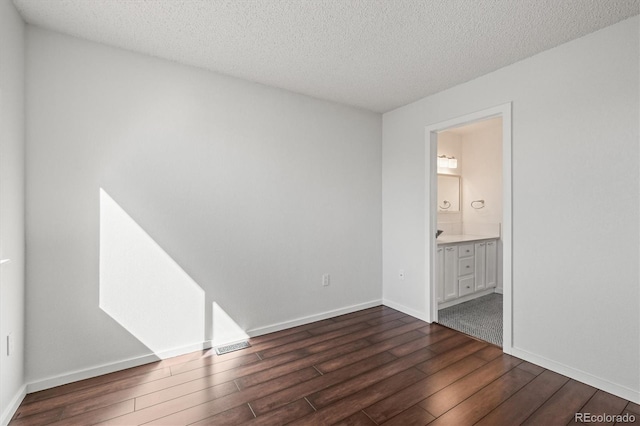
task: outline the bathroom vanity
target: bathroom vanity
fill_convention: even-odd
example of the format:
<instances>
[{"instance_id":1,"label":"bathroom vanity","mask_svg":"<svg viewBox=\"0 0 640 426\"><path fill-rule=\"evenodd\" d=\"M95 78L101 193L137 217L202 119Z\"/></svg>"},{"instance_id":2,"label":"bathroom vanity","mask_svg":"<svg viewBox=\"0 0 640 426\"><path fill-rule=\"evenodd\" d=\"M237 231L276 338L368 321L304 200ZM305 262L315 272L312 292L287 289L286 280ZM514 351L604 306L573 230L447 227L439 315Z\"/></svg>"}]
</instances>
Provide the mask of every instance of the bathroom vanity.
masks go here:
<instances>
[{"instance_id":1,"label":"bathroom vanity","mask_svg":"<svg viewBox=\"0 0 640 426\"><path fill-rule=\"evenodd\" d=\"M497 252L498 236L460 235L443 235L437 239L436 274L436 286L439 308L443 308L467 301L488 294L493 293L497 283Z\"/></svg>"}]
</instances>

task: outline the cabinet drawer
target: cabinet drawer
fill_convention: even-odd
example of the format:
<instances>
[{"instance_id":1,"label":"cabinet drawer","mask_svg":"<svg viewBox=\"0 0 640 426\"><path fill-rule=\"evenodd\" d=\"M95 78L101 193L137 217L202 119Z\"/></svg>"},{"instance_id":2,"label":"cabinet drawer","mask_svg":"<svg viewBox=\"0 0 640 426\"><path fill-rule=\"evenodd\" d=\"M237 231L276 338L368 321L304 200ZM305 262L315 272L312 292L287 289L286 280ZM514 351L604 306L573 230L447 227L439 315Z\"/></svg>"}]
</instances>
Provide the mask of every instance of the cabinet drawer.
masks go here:
<instances>
[{"instance_id":1,"label":"cabinet drawer","mask_svg":"<svg viewBox=\"0 0 640 426\"><path fill-rule=\"evenodd\" d=\"M459 259L459 264L458 275L460 276L469 275L474 273L474 259L473 257L469 257L467 258Z\"/></svg>"},{"instance_id":2,"label":"cabinet drawer","mask_svg":"<svg viewBox=\"0 0 640 426\"><path fill-rule=\"evenodd\" d=\"M458 248L459 252L458 254L460 258L472 256L474 255L474 244L463 244L465 245L460 245Z\"/></svg>"},{"instance_id":3,"label":"cabinet drawer","mask_svg":"<svg viewBox=\"0 0 640 426\"><path fill-rule=\"evenodd\" d=\"M459 296L463 296L470 293L474 292L474 278L475 277L471 276L470 277L464 278L459 279Z\"/></svg>"}]
</instances>

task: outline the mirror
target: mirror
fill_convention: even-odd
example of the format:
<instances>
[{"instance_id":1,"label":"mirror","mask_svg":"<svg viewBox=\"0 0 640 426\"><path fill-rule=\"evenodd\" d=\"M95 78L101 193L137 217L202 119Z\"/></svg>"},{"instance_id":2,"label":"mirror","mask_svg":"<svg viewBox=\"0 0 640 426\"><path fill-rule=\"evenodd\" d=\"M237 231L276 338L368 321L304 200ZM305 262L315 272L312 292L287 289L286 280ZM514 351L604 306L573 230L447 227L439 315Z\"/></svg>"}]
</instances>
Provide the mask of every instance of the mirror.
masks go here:
<instances>
[{"instance_id":1,"label":"mirror","mask_svg":"<svg viewBox=\"0 0 640 426\"><path fill-rule=\"evenodd\" d=\"M461 177L457 175L438 174L438 188L437 192L438 208L438 212L442 213L447 212L460 212L460 208L461 202L460 197Z\"/></svg>"}]
</instances>

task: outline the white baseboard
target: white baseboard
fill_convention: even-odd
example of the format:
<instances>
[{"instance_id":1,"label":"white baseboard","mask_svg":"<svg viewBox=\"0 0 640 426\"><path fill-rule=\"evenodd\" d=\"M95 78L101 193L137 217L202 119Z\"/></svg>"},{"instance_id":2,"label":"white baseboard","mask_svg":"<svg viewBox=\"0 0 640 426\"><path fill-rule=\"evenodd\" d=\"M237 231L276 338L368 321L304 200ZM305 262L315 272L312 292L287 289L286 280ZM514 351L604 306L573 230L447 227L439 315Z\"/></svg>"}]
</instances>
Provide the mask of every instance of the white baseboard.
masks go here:
<instances>
[{"instance_id":1,"label":"white baseboard","mask_svg":"<svg viewBox=\"0 0 640 426\"><path fill-rule=\"evenodd\" d=\"M168 350L153 354L149 354L111 363L74 371L51 377L30 382L26 386L26 392L30 393L110 373L154 362L163 359L181 355L200 350L211 348L211 341L204 342ZM247 331L248 335L253 337L329 318L377 306L382 304L381 299L367 302L292 320L254 329Z\"/></svg>"},{"instance_id":2,"label":"white baseboard","mask_svg":"<svg viewBox=\"0 0 640 426\"><path fill-rule=\"evenodd\" d=\"M27 391L27 386L23 385L15 395L12 399L7 407L2 414L0 421L0 425L4 426L8 425L9 422L20 405L26 395Z\"/></svg>"},{"instance_id":3,"label":"white baseboard","mask_svg":"<svg viewBox=\"0 0 640 426\"><path fill-rule=\"evenodd\" d=\"M381 305L383 301L379 299L363 303L320 313L270 325L249 330L246 332L250 337L254 337L302 325L345 314Z\"/></svg>"},{"instance_id":4,"label":"white baseboard","mask_svg":"<svg viewBox=\"0 0 640 426\"><path fill-rule=\"evenodd\" d=\"M499 294L503 294L503 288L499 287L501 288L496 288L495 287L494 292Z\"/></svg>"},{"instance_id":5,"label":"white baseboard","mask_svg":"<svg viewBox=\"0 0 640 426\"><path fill-rule=\"evenodd\" d=\"M513 347L511 355L540 366L547 369L566 376L575 380L589 385L622 398L636 403L640 403L640 391L634 390L611 382L592 375L586 372L574 368L534 354L524 350Z\"/></svg>"},{"instance_id":6,"label":"white baseboard","mask_svg":"<svg viewBox=\"0 0 640 426\"><path fill-rule=\"evenodd\" d=\"M419 319L429 323L429 319L424 317L424 313L411 308L405 306L399 303L392 301L388 299L383 299L383 303L384 305Z\"/></svg>"},{"instance_id":7,"label":"white baseboard","mask_svg":"<svg viewBox=\"0 0 640 426\"><path fill-rule=\"evenodd\" d=\"M51 377L31 382L25 387L28 393L34 392L102 375L146 364L160 360L200 350L211 348L210 342L203 342L177 348L171 349L154 354L149 354L124 360L85 369L74 371Z\"/></svg>"}]
</instances>

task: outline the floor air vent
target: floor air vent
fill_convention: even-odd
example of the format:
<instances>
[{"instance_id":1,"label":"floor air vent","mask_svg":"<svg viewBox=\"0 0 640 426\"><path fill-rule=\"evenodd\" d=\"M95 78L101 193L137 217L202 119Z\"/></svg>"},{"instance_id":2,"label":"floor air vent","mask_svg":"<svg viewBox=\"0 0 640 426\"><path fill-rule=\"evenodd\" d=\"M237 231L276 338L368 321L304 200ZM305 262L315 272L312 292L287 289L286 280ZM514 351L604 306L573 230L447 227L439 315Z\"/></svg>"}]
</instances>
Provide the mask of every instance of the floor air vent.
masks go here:
<instances>
[{"instance_id":1,"label":"floor air vent","mask_svg":"<svg viewBox=\"0 0 640 426\"><path fill-rule=\"evenodd\" d=\"M247 348L251 346L247 341L242 341L244 342L241 342L224 346L216 347L215 350L216 354L219 355L225 354L231 352Z\"/></svg>"}]
</instances>

